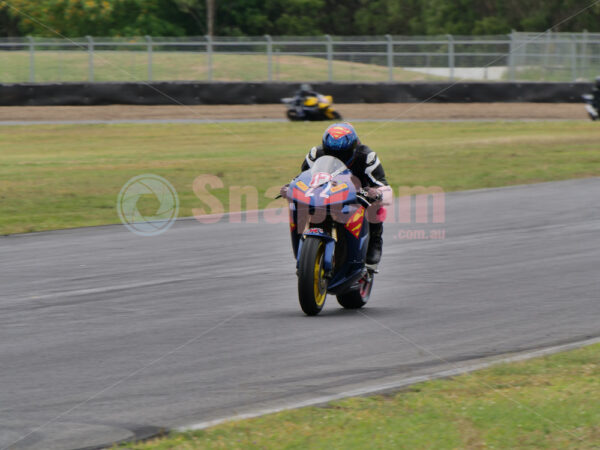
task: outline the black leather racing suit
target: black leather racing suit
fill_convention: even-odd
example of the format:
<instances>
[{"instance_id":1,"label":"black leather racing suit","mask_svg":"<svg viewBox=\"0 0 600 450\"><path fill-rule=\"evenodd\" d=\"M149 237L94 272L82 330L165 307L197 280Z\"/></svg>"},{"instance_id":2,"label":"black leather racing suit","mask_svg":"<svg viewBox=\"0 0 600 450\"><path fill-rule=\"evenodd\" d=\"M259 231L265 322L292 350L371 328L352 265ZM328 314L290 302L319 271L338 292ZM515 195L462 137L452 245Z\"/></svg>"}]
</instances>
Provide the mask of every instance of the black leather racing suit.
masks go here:
<instances>
[{"instance_id":1,"label":"black leather racing suit","mask_svg":"<svg viewBox=\"0 0 600 450\"><path fill-rule=\"evenodd\" d=\"M355 156L349 167L352 172L362 183L362 187L369 186L376 187L388 185L383 167L376 153L367 146L359 144L355 151ZM317 147L313 147L306 156L301 169L303 171L308 170L314 163L317 159L325 154L321 146Z\"/></svg>"},{"instance_id":2,"label":"black leather racing suit","mask_svg":"<svg viewBox=\"0 0 600 450\"><path fill-rule=\"evenodd\" d=\"M376 153L365 145L359 144L355 151L355 157L348 166L354 176L359 179L362 187L375 187L388 186L383 167ZM367 264L378 264L381 257L382 245L383 222L377 223L370 223L370 232L369 247L367 255ZM321 146L317 147L313 147L306 156L301 168L302 171L306 171L311 167L317 159L325 154Z\"/></svg>"}]
</instances>

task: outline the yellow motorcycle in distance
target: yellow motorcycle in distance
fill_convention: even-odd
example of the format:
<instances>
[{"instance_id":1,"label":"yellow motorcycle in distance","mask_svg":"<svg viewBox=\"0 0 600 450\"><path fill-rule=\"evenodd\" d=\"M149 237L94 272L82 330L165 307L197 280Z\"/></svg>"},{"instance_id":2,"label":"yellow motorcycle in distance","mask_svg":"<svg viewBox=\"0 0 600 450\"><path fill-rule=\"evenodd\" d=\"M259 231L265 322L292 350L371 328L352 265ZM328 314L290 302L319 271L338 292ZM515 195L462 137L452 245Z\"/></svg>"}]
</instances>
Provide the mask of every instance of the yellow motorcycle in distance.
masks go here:
<instances>
[{"instance_id":1,"label":"yellow motorcycle in distance","mask_svg":"<svg viewBox=\"0 0 600 450\"><path fill-rule=\"evenodd\" d=\"M287 107L286 116L292 121L314 121L333 120L337 121L342 120L341 115L333 108L333 96L317 94L315 95L290 97L281 99Z\"/></svg>"}]
</instances>

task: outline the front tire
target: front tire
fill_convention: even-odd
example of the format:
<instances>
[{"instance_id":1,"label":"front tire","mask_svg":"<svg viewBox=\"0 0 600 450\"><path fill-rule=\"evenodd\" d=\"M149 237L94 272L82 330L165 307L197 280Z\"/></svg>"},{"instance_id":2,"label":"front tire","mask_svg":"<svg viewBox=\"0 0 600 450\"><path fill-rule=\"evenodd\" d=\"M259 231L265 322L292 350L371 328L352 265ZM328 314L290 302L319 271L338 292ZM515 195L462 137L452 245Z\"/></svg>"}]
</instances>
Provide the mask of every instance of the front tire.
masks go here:
<instances>
[{"instance_id":1,"label":"front tire","mask_svg":"<svg viewBox=\"0 0 600 450\"><path fill-rule=\"evenodd\" d=\"M336 296L339 304L346 309L361 309L367 302L369 300L373 284L373 276L368 273L359 280L358 285L350 291Z\"/></svg>"},{"instance_id":2,"label":"front tire","mask_svg":"<svg viewBox=\"0 0 600 450\"><path fill-rule=\"evenodd\" d=\"M308 236L305 240L302 246L299 264L298 275L298 288L299 300L301 308L306 315L311 316L317 315L322 309L324 305L327 292L327 281L324 277L323 257L326 244L320 239Z\"/></svg>"}]
</instances>

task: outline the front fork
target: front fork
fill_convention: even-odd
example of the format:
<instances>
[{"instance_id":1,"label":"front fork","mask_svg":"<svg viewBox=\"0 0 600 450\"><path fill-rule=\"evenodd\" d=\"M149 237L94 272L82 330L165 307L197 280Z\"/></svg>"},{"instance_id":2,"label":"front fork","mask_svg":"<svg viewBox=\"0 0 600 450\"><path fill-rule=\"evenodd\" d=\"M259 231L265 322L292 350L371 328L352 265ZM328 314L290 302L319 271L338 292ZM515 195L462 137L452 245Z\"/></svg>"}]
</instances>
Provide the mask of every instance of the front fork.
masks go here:
<instances>
[{"instance_id":1,"label":"front fork","mask_svg":"<svg viewBox=\"0 0 600 450\"><path fill-rule=\"evenodd\" d=\"M310 220L306 220L304 225L298 224L296 208L290 210L290 230L292 245L294 256L297 262L297 268L299 262L303 243L306 236L313 236L323 240L325 243L325 249L323 259L323 264L325 272L325 278L331 278L334 268L334 263L335 247L337 240L337 229L335 225L331 225L331 234L327 229L319 227L311 227Z\"/></svg>"}]
</instances>

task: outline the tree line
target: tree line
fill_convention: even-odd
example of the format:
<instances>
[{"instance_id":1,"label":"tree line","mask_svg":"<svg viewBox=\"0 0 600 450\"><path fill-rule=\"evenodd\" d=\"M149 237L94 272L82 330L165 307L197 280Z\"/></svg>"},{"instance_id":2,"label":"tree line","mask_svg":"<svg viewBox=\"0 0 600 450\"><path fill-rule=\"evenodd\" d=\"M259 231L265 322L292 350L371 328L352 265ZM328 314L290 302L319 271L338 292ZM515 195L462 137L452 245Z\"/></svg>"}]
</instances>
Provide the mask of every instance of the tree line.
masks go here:
<instances>
[{"instance_id":1,"label":"tree line","mask_svg":"<svg viewBox=\"0 0 600 450\"><path fill-rule=\"evenodd\" d=\"M298 35L383 35L430 35L443 34L466 35L503 34L512 31L544 31L552 27L554 31L600 31L600 3L592 4L587 0L294 0L11 0L10 5L0 2L0 36L23 36L27 35L56 37L57 33L66 37L92 36L198 36L207 34L210 28L207 24L207 4L214 4L214 34L219 36Z\"/></svg>"}]
</instances>

